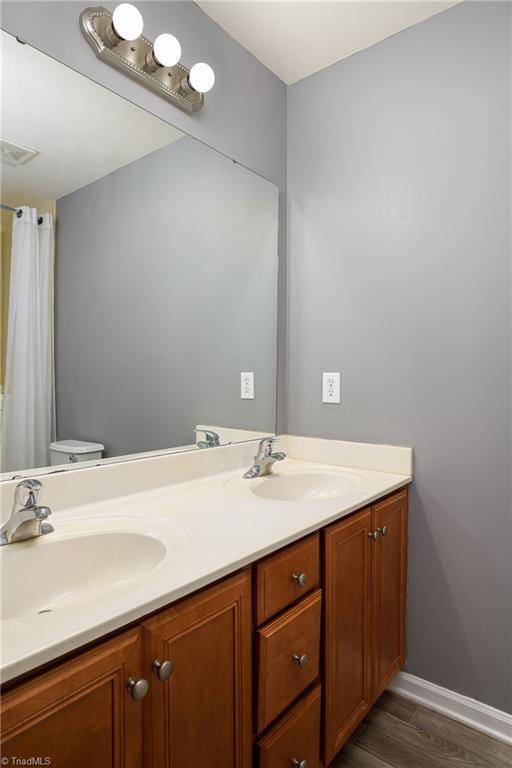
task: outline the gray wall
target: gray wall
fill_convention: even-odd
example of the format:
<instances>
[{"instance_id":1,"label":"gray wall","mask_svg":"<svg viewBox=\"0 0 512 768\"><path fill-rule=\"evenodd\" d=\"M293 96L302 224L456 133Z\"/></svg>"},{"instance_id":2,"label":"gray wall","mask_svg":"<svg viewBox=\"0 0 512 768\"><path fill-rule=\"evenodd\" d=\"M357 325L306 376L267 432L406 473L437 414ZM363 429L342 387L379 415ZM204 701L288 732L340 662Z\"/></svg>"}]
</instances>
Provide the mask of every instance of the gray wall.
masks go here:
<instances>
[{"instance_id":1,"label":"gray wall","mask_svg":"<svg viewBox=\"0 0 512 768\"><path fill-rule=\"evenodd\" d=\"M288 90L289 295L288 428L291 433L415 446L415 480L411 497L407 671L512 713L510 428L511 424L510 237L510 4L466 2L302 81ZM342 406L321 405L320 371L342 370Z\"/></svg>"},{"instance_id":2,"label":"gray wall","mask_svg":"<svg viewBox=\"0 0 512 768\"><path fill-rule=\"evenodd\" d=\"M264 176L278 185L281 191L280 216L279 336L278 341L278 411L280 415L280 428L284 428L286 287L285 204L286 166L286 87L280 80L228 35L191 1L161 2L148 0L138 3L144 17L144 33L152 39L165 30L175 34L182 44L183 62L189 66L196 61L208 61L216 72L216 84L200 112L189 115L97 59L80 31L78 18L86 2L24 2L7 0L1 4L1 24L2 28L139 105ZM105 7L113 9L118 2L102 2Z\"/></svg>"},{"instance_id":3,"label":"gray wall","mask_svg":"<svg viewBox=\"0 0 512 768\"><path fill-rule=\"evenodd\" d=\"M275 432L278 187L187 136L57 201L56 295L56 378L58 439L76 438L103 442L109 457L194 443L193 427L198 423ZM255 371L256 399L240 399L240 371Z\"/></svg>"}]
</instances>

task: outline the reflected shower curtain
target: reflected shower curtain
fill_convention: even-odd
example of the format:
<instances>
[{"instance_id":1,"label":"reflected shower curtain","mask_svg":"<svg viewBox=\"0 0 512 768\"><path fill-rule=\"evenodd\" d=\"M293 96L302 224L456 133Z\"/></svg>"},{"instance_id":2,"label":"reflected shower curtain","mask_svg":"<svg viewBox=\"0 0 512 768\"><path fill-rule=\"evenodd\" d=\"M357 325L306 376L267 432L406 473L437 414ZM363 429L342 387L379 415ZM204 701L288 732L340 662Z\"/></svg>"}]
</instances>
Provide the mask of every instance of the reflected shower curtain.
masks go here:
<instances>
[{"instance_id":1,"label":"reflected shower curtain","mask_svg":"<svg viewBox=\"0 0 512 768\"><path fill-rule=\"evenodd\" d=\"M45 466L49 464L49 444L55 437L54 337L54 230L52 214L44 214L39 225L37 210L23 206L21 217L14 215L13 224L5 380L2 421L2 468L4 472Z\"/></svg>"}]
</instances>

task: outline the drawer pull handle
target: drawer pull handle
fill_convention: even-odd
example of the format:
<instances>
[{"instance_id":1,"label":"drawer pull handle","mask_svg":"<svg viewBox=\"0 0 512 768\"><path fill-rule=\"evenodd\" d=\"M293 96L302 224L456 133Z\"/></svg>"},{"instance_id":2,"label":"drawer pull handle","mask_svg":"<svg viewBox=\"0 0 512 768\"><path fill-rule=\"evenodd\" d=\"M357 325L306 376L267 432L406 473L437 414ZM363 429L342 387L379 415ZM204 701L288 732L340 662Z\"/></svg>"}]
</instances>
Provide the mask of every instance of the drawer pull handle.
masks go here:
<instances>
[{"instance_id":1,"label":"drawer pull handle","mask_svg":"<svg viewBox=\"0 0 512 768\"><path fill-rule=\"evenodd\" d=\"M379 527L375 530L383 536L383 537L387 536L388 532L388 530L387 526L385 526L381 527L383 528Z\"/></svg>"},{"instance_id":2,"label":"drawer pull handle","mask_svg":"<svg viewBox=\"0 0 512 768\"><path fill-rule=\"evenodd\" d=\"M380 535L380 531L377 529L378 530L368 532L368 538L375 542L378 541Z\"/></svg>"},{"instance_id":3,"label":"drawer pull handle","mask_svg":"<svg viewBox=\"0 0 512 768\"><path fill-rule=\"evenodd\" d=\"M292 574L291 578L298 586L303 587L304 587L307 581L307 577L305 573L303 572L302 572L298 574Z\"/></svg>"},{"instance_id":4,"label":"drawer pull handle","mask_svg":"<svg viewBox=\"0 0 512 768\"><path fill-rule=\"evenodd\" d=\"M152 668L155 673L160 681L165 681L169 679L174 669L173 661L167 660L163 661L163 662L159 659L155 659L152 665Z\"/></svg>"},{"instance_id":5,"label":"drawer pull handle","mask_svg":"<svg viewBox=\"0 0 512 768\"><path fill-rule=\"evenodd\" d=\"M147 680L143 678L138 679L131 677L127 683L127 687L133 699L137 701L142 700L147 694L149 690L149 684Z\"/></svg>"},{"instance_id":6,"label":"drawer pull handle","mask_svg":"<svg viewBox=\"0 0 512 768\"><path fill-rule=\"evenodd\" d=\"M293 660L296 664L298 668L303 669L306 667L309 661L309 657L305 654L300 655L298 654L293 654L292 660L293 658Z\"/></svg>"},{"instance_id":7,"label":"drawer pull handle","mask_svg":"<svg viewBox=\"0 0 512 768\"><path fill-rule=\"evenodd\" d=\"M292 759L292 764L293 768L308 768L308 763L306 759L300 760L294 756Z\"/></svg>"}]
</instances>

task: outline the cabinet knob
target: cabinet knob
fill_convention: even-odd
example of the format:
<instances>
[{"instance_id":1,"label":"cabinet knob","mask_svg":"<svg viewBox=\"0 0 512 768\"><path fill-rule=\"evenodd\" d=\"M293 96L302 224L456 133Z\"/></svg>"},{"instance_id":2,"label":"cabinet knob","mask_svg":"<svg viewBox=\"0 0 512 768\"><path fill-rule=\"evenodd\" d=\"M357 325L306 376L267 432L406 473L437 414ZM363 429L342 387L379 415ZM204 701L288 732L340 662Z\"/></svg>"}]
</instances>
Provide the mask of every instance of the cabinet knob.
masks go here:
<instances>
[{"instance_id":1,"label":"cabinet knob","mask_svg":"<svg viewBox=\"0 0 512 768\"><path fill-rule=\"evenodd\" d=\"M293 768L308 768L308 763L306 759L301 760L293 756L291 765L292 764Z\"/></svg>"},{"instance_id":2,"label":"cabinet knob","mask_svg":"<svg viewBox=\"0 0 512 768\"><path fill-rule=\"evenodd\" d=\"M293 654L292 660L293 658L293 660L296 664L298 668L303 669L306 667L309 661L309 657L305 654L300 655L298 654Z\"/></svg>"},{"instance_id":3,"label":"cabinet knob","mask_svg":"<svg viewBox=\"0 0 512 768\"><path fill-rule=\"evenodd\" d=\"M375 530L384 537L387 536L388 532L388 530L387 526L382 526L384 527L379 527Z\"/></svg>"},{"instance_id":4,"label":"cabinet knob","mask_svg":"<svg viewBox=\"0 0 512 768\"><path fill-rule=\"evenodd\" d=\"M149 684L147 680L143 678L137 679L132 677L128 679L127 687L130 692L133 699L137 701L142 700L147 694L149 690Z\"/></svg>"},{"instance_id":5,"label":"cabinet knob","mask_svg":"<svg viewBox=\"0 0 512 768\"><path fill-rule=\"evenodd\" d=\"M368 532L368 538L369 538L375 542L378 541L379 535L380 537L380 533L379 529L374 530L376 531L372 531Z\"/></svg>"},{"instance_id":6,"label":"cabinet knob","mask_svg":"<svg viewBox=\"0 0 512 768\"><path fill-rule=\"evenodd\" d=\"M153 670L160 681L165 681L169 679L173 672L174 668L173 662L169 660L161 661L160 659L156 659L153 661L152 668Z\"/></svg>"},{"instance_id":7,"label":"cabinet knob","mask_svg":"<svg viewBox=\"0 0 512 768\"><path fill-rule=\"evenodd\" d=\"M307 581L307 577L305 573L301 572L300 574L292 574L291 578L292 578L293 582L294 580L298 586L303 587L304 587Z\"/></svg>"}]
</instances>

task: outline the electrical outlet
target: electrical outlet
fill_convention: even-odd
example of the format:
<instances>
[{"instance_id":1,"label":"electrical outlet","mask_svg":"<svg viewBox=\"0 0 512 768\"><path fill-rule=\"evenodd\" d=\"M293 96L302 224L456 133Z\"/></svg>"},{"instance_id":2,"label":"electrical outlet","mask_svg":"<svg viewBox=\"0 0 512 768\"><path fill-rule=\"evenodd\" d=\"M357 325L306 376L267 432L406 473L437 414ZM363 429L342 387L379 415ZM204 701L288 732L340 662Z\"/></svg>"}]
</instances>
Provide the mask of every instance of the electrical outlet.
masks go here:
<instances>
[{"instance_id":1,"label":"electrical outlet","mask_svg":"<svg viewBox=\"0 0 512 768\"><path fill-rule=\"evenodd\" d=\"M241 372L241 399L255 399L254 372Z\"/></svg>"},{"instance_id":2,"label":"electrical outlet","mask_svg":"<svg viewBox=\"0 0 512 768\"><path fill-rule=\"evenodd\" d=\"M323 372L322 401L325 403L329 403L340 404L341 400L340 396L341 382L341 376L340 372Z\"/></svg>"}]
</instances>

